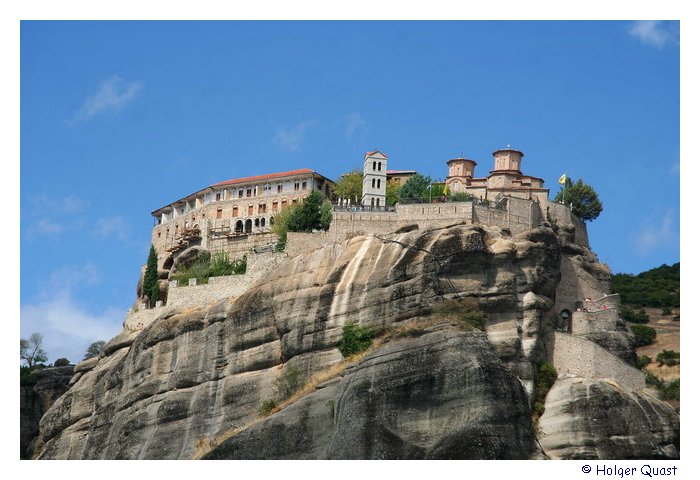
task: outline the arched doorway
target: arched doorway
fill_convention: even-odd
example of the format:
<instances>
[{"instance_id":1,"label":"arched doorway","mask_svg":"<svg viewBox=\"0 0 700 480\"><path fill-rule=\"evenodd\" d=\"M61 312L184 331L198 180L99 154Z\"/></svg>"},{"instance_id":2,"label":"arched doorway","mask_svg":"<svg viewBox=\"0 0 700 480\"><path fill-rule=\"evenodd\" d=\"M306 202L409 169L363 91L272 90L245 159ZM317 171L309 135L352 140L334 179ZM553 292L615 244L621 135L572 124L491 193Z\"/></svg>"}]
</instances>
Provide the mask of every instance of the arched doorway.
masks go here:
<instances>
[{"instance_id":1,"label":"arched doorway","mask_svg":"<svg viewBox=\"0 0 700 480\"><path fill-rule=\"evenodd\" d=\"M571 319L572 315L570 310L565 309L560 312L559 317L557 321L557 330L564 333L571 333Z\"/></svg>"},{"instance_id":2,"label":"arched doorway","mask_svg":"<svg viewBox=\"0 0 700 480\"><path fill-rule=\"evenodd\" d=\"M242 220L237 220L235 224L235 233L243 233L244 229L244 225Z\"/></svg>"},{"instance_id":3,"label":"arched doorway","mask_svg":"<svg viewBox=\"0 0 700 480\"><path fill-rule=\"evenodd\" d=\"M260 221L260 225L261 227L265 227L266 223L266 219L265 218L261 218Z\"/></svg>"},{"instance_id":4,"label":"arched doorway","mask_svg":"<svg viewBox=\"0 0 700 480\"><path fill-rule=\"evenodd\" d=\"M260 219L258 218L256 218L254 223L256 228L260 227Z\"/></svg>"},{"instance_id":5,"label":"arched doorway","mask_svg":"<svg viewBox=\"0 0 700 480\"><path fill-rule=\"evenodd\" d=\"M251 219L247 219L245 222L245 233L251 233L252 231L252 229L253 223Z\"/></svg>"}]
</instances>

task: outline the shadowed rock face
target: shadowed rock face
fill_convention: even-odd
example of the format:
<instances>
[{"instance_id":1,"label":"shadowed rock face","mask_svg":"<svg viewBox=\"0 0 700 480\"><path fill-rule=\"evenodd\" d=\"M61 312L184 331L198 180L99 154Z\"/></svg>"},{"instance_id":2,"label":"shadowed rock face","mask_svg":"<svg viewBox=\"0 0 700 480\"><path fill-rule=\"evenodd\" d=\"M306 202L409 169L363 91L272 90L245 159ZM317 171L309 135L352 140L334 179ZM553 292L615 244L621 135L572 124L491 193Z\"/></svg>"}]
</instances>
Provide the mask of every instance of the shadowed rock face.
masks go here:
<instances>
[{"instance_id":1,"label":"shadowed rock face","mask_svg":"<svg viewBox=\"0 0 700 480\"><path fill-rule=\"evenodd\" d=\"M379 238L361 236L288 259L241 297L212 305L167 314L140 331L124 331L105 345L100 358L77 365L72 387L42 418L39 458L192 458L198 442L234 429L243 430L211 455L221 458L493 458L525 458L535 454L525 391L531 389L533 365L546 358L552 335L552 308L559 277L560 241L550 228L541 227L512 238L495 227L458 226L430 231L412 231ZM485 334L467 334L450 327L410 340L393 340L344 372L342 377L261 422L256 418L260 404L274 396L273 384L283 370L294 365L307 377L342 361L338 347L345 322L382 328L430 314L438 301L456 296L475 298L487 316ZM330 399L335 402L333 418L328 413Z\"/></svg>"},{"instance_id":2,"label":"shadowed rock face","mask_svg":"<svg viewBox=\"0 0 700 480\"><path fill-rule=\"evenodd\" d=\"M419 338L393 342L370 354L356 366L345 371L341 378L233 437L207 455L208 459L322 458L329 459L528 459L536 449L529 413L528 399L517 378L498 361L483 333L467 333L446 329L426 334Z\"/></svg>"},{"instance_id":3,"label":"shadowed rock face","mask_svg":"<svg viewBox=\"0 0 700 480\"><path fill-rule=\"evenodd\" d=\"M544 414L540 420L540 426L543 432L540 443L547 454L552 458L573 459L679 459L679 419L672 407L645 394L625 390L616 385L597 380L569 378L557 381L548 394Z\"/></svg>"}]
</instances>

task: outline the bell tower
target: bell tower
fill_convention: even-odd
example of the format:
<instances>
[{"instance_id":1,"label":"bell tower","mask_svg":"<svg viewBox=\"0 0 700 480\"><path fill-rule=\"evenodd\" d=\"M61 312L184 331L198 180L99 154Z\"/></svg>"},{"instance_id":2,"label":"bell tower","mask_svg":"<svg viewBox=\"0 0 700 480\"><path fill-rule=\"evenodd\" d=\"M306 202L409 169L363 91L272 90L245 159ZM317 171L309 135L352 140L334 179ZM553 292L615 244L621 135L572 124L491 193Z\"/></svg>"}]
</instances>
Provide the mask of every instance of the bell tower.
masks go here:
<instances>
[{"instance_id":1,"label":"bell tower","mask_svg":"<svg viewBox=\"0 0 700 480\"><path fill-rule=\"evenodd\" d=\"M378 150L365 153L363 174L362 205L366 207L384 207L386 204L386 185L387 179L386 174L388 157Z\"/></svg>"}]
</instances>

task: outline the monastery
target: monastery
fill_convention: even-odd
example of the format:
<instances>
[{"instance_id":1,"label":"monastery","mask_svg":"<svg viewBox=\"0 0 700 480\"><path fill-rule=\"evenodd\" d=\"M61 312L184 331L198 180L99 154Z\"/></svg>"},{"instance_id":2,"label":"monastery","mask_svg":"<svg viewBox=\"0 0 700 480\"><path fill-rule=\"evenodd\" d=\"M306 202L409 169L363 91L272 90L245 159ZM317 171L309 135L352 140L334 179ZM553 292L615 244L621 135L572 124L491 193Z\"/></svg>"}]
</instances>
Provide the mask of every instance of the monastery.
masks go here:
<instances>
[{"instance_id":1,"label":"monastery","mask_svg":"<svg viewBox=\"0 0 700 480\"><path fill-rule=\"evenodd\" d=\"M356 204L355 199L335 198L332 192L333 181L317 172L307 168L229 180L214 184L153 211L154 223L151 240L158 254L160 267L169 269L173 257L190 246L198 245L213 252L225 252L235 258L253 249L268 247L277 241L271 228L281 208L301 202L312 190L318 190L334 203L333 220L324 242L336 242L360 234L385 234L412 225L427 227L461 222L500 226L514 233L530 229L545 221L575 226L576 242L588 247L585 224L576 218L565 206L549 200L549 189L545 188L543 178L522 174L523 152L508 147L493 152L493 168L486 177L475 177L476 161L468 158L455 158L447 161L448 170L445 182L452 194L466 194L466 200L452 201L438 195L430 203L408 203L389 206L386 201L387 182L405 183L416 172L412 170L392 170L388 168L389 157L377 149L364 155L362 197Z\"/></svg>"}]
</instances>

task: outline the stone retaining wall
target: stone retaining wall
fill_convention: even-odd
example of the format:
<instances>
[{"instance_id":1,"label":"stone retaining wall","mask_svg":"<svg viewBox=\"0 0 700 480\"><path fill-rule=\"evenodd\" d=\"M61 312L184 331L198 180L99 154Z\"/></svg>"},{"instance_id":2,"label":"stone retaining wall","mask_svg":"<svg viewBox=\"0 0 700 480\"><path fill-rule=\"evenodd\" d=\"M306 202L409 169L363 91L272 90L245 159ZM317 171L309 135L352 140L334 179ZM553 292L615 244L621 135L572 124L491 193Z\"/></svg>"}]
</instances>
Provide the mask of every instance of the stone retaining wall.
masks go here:
<instances>
[{"instance_id":1,"label":"stone retaining wall","mask_svg":"<svg viewBox=\"0 0 700 480\"><path fill-rule=\"evenodd\" d=\"M339 243L340 241L336 239L334 235L329 232L312 233L296 232L287 232L287 242L285 248L285 252L290 257L294 257L300 254L312 251L333 243Z\"/></svg>"},{"instance_id":2,"label":"stone retaining wall","mask_svg":"<svg viewBox=\"0 0 700 480\"><path fill-rule=\"evenodd\" d=\"M639 391L645 388L645 375L640 371L632 367L594 342L555 331L554 339L553 363L558 373L559 378L572 377L577 377L595 379L610 379L625 388Z\"/></svg>"}]
</instances>

